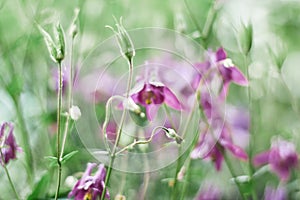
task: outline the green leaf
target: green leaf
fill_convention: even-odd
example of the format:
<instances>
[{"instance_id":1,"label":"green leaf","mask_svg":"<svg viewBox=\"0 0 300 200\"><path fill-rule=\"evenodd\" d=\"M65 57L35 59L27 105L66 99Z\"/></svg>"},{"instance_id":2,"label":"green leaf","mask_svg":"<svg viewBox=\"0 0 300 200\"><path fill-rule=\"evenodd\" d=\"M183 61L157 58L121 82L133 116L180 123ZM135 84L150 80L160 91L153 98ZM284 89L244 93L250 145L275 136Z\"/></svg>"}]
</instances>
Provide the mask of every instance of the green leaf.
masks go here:
<instances>
[{"instance_id":1,"label":"green leaf","mask_svg":"<svg viewBox=\"0 0 300 200\"><path fill-rule=\"evenodd\" d=\"M61 162L64 163L72 157L77 153L78 153L78 150L74 151L73 151L67 154L63 157Z\"/></svg>"},{"instance_id":2,"label":"green leaf","mask_svg":"<svg viewBox=\"0 0 300 200\"><path fill-rule=\"evenodd\" d=\"M57 157L51 156L45 156L45 160L46 158L49 162L49 167L52 167L57 166Z\"/></svg>"},{"instance_id":3,"label":"green leaf","mask_svg":"<svg viewBox=\"0 0 300 200\"><path fill-rule=\"evenodd\" d=\"M46 197L47 192L49 189L50 181L51 177L51 173L47 172L40 178L40 179L36 184L33 189L31 194L29 195L27 199L30 200L41 199L45 199Z\"/></svg>"}]
</instances>

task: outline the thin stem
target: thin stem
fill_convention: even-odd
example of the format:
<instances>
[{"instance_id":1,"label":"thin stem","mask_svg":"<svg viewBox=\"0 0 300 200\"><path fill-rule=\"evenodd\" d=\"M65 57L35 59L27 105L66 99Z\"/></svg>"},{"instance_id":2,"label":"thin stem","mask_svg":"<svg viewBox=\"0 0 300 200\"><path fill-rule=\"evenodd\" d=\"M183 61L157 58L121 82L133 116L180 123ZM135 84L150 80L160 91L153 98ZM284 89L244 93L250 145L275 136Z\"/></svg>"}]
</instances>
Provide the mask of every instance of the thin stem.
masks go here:
<instances>
[{"instance_id":1,"label":"thin stem","mask_svg":"<svg viewBox=\"0 0 300 200\"><path fill-rule=\"evenodd\" d=\"M103 124L102 130L104 138L104 142L107 150L109 152L111 152L110 148L108 144L108 138L107 134L106 129L108 125L110 117L110 107L112 103L112 101L116 99L125 100L125 97L117 95L111 97L107 100L106 104L105 113L105 120Z\"/></svg>"},{"instance_id":2,"label":"thin stem","mask_svg":"<svg viewBox=\"0 0 300 200\"><path fill-rule=\"evenodd\" d=\"M59 71L59 85L58 89L57 106L57 165L58 163L57 186L55 196L55 200L59 199L58 198L61 182L61 176L62 166L60 156L60 145L61 127L61 120L62 102L62 69L61 62L58 63Z\"/></svg>"},{"instance_id":3,"label":"thin stem","mask_svg":"<svg viewBox=\"0 0 300 200\"><path fill-rule=\"evenodd\" d=\"M146 167L146 171L144 175L144 180L143 184L142 191L139 198L140 200L144 200L148 189L150 179L150 175L148 171L149 165L146 153L144 156L144 162Z\"/></svg>"},{"instance_id":4,"label":"thin stem","mask_svg":"<svg viewBox=\"0 0 300 200\"><path fill-rule=\"evenodd\" d=\"M19 197L15 187L13 183L8 170L4 161L5 160L4 157L1 147L0 149L1 158L2 162L2 165L4 169L10 184L12 189L13 189L14 194L15 194L16 199L20 200L20 197Z\"/></svg>"},{"instance_id":5,"label":"thin stem","mask_svg":"<svg viewBox=\"0 0 300 200\"><path fill-rule=\"evenodd\" d=\"M123 152L135 146L136 145L143 144L147 144L151 142L154 136L154 133L159 129L164 129L162 130L166 131L166 128L162 126L159 126L155 127L152 131L150 138L147 140L136 140L132 143L126 146L114 154L117 155L118 155Z\"/></svg>"},{"instance_id":6,"label":"thin stem","mask_svg":"<svg viewBox=\"0 0 300 200\"><path fill-rule=\"evenodd\" d=\"M71 53L70 58L71 62L70 67L69 79L68 94L68 101L67 108L70 109L72 105L73 101L72 95L73 83L73 49L74 37L72 37L71 44ZM63 139L62 144L61 151L59 159L61 160L63 156L64 152L65 145L67 137L69 131L70 115L68 114L66 119L64 131L63 135Z\"/></svg>"},{"instance_id":7,"label":"thin stem","mask_svg":"<svg viewBox=\"0 0 300 200\"><path fill-rule=\"evenodd\" d=\"M110 164L109 162L107 173L105 180L104 187L101 197L101 200L104 200L107 188L107 186L109 183L113 166L116 154L117 147L119 143L121 136L122 131L126 116L126 109L123 109L122 117L121 117L119 129L118 128L116 139L111 155ZM132 81L133 73L133 60L131 59L132 60L128 60L129 70L129 76L127 86L126 95L126 99L128 99Z\"/></svg>"}]
</instances>

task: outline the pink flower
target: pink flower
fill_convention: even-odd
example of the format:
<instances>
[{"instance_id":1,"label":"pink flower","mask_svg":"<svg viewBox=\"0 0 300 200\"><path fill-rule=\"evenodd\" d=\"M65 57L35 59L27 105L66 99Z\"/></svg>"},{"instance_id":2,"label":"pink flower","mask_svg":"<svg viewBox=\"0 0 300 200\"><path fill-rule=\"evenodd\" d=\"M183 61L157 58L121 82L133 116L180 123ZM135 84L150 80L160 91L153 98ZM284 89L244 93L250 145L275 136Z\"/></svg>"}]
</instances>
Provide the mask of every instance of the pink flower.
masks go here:
<instances>
[{"instance_id":1,"label":"pink flower","mask_svg":"<svg viewBox=\"0 0 300 200\"><path fill-rule=\"evenodd\" d=\"M209 72L210 69L216 68L218 72L221 76L223 83L221 95L221 98L224 99L227 95L229 88L230 83L232 82L236 84L244 86L248 85L248 82L246 78L238 68L233 64L231 59L227 57L225 50L223 48L219 48L216 52L209 51L208 54L208 60L202 63L196 63L195 66L199 73L195 76L193 81L192 84L193 88L196 89L204 75L208 76L205 81L209 81L211 80L213 76L213 71Z\"/></svg>"},{"instance_id":2,"label":"pink flower","mask_svg":"<svg viewBox=\"0 0 300 200\"><path fill-rule=\"evenodd\" d=\"M168 87L163 84L159 82L148 82L144 83L142 88L131 94L131 97L135 103L139 104L145 107L146 111L147 119L152 120L155 116L158 110L160 105L164 103L170 107L176 110L181 110L182 107L179 101L175 95Z\"/></svg>"},{"instance_id":3,"label":"pink flower","mask_svg":"<svg viewBox=\"0 0 300 200\"><path fill-rule=\"evenodd\" d=\"M293 143L279 139L272 142L272 145L270 150L263 152L259 154L254 157L254 165L258 166L264 164L270 164L270 169L279 176L282 180L286 181L288 180L290 175L290 171L298 165L298 157L295 146Z\"/></svg>"},{"instance_id":4,"label":"pink flower","mask_svg":"<svg viewBox=\"0 0 300 200\"><path fill-rule=\"evenodd\" d=\"M224 159L223 153L224 154L226 150L228 151L238 159L247 160L248 156L244 150L240 147L234 144L231 139L227 136L226 135L227 133L223 130L220 137L217 141L211 133L207 132L201 135L201 137L198 144L191 154L191 158L194 159L200 158L203 159L207 159L207 158L214 162L217 171L221 170L222 163Z\"/></svg>"},{"instance_id":5,"label":"pink flower","mask_svg":"<svg viewBox=\"0 0 300 200\"><path fill-rule=\"evenodd\" d=\"M95 200L102 195L105 186L104 183L106 175L106 171L104 166L105 165L101 164L98 166L98 170L93 177L91 174L93 169L98 164L92 163L88 163L87 166L86 170L83 175L81 179L76 183L72 191L69 193L68 198L74 197L74 200L80 200L84 199ZM110 196L107 189L105 194L106 198L110 199Z\"/></svg>"},{"instance_id":6,"label":"pink flower","mask_svg":"<svg viewBox=\"0 0 300 200\"><path fill-rule=\"evenodd\" d=\"M16 158L16 153L17 151L21 151L21 148L17 145L13 134L14 126L10 123L5 122L1 124L0 129L0 135L1 143L3 142L4 145L1 149L4 159L4 164L8 164L9 161ZM5 131L7 128L9 129L8 134L9 135L5 136Z\"/></svg>"}]
</instances>

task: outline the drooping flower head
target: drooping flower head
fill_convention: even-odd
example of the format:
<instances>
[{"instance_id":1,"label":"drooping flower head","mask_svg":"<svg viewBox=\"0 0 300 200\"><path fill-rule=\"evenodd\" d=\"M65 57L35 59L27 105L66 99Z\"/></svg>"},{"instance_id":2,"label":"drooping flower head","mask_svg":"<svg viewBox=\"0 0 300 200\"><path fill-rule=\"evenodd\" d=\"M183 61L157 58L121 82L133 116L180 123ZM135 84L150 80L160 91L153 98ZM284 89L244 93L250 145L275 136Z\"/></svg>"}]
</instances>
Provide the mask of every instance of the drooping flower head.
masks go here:
<instances>
[{"instance_id":1,"label":"drooping flower head","mask_svg":"<svg viewBox=\"0 0 300 200\"><path fill-rule=\"evenodd\" d=\"M263 152L259 154L254 157L254 165L258 166L264 164L268 164L270 165L270 169L279 176L282 180L286 181L288 180L290 175L290 171L298 165L298 156L296 150L296 148L294 144L285 140L277 139L272 142L271 149L267 151Z\"/></svg>"},{"instance_id":2,"label":"drooping flower head","mask_svg":"<svg viewBox=\"0 0 300 200\"><path fill-rule=\"evenodd\" d=\"M95 168L97 164L93 163L88 163L87 166L86 170L83 175L81 179L76 183L72 191L69 193L68 198L74 197L74 200L87 200L85 199L91 200L95 200L102 195L105 186L104 184L105 182L106 172L105 168L103 164L100 164L97 171L94 176L91 175L93 168ZM110 196L108 190L106 190L106 195L105 193L106 198L110 199Z\"/></svg>"},{"instance_id":3,"label":"drooping flower head","mask_svg":"<svg viewBox=\"0 0 300 200\"><path fill-rule=\"evenodd\" d=\"M147 119L152 120L155 116L158 110L159 106L163 104L164 103L170 107L177 110L181 110L183 108L182 107L179 101L173 92L166 86L162 83L158 82L145 82L142 87L135 92L131 94L131 97L135 103L139 104L145 107L146 111Z\"/></svg>"},{"instance_id":4,"label":"drooping flower head","mask_svg":"<svg viewBox=\"0 0 300 200\"><path fill-rule=\"evenodd\" d=\"M16 143L15 138L13 133L14 129L14 128L13 124L5 122L1 124L0 129L0 130L1 150L4 158L4 164L8 164L9 161L16 158L16 152L21 150L21 149ZM8 133L7 137L5 134L7 128L8 129ZM1 160L2 162L2 159Z\"/></svg>"}]
</instances>

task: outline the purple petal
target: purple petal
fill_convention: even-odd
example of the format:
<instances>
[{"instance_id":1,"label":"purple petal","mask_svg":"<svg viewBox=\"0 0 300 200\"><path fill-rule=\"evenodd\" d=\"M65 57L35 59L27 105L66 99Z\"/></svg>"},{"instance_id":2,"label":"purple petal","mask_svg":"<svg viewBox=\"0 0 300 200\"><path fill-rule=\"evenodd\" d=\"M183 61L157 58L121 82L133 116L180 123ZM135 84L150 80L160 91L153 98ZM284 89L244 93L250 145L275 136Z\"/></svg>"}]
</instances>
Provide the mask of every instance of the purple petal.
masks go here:
<instances>
[{"instance_id":1,"label":"purple petal","mask_svg":"<svg viewBox=\"0 0 300 200\"><path fill-rule=\"evenodd\" d=\"M228 141L224 140L220 140L219 143L233 153L233 155L239 158L246 160L248 159L248 156L245 151L241 148Z\"/></svg>"},{"instance_id":2,"label":"purple petal","mask_svg":"<svg viewBox=\"0 0 300 200\"><path fill-rule=\"evenodd\" d=\"M97 164L95 163L88 163L87 166L86 170L83 175L81 179L80 180L79 186L81 186L85 183L86 179L90 176L93 169Z\"/></svg>"},{"instance_id":3,"label":"purple petal","mask_svg":"<svg viewBox=\"0 0 300 200\"><path fill-rule=\"evenodd\" d=\"M165 103L172 108L177 110L181 110L182 108L182 107L179 101L175 95L169 88L165 87L164 88L164 93L165 99Z\"/></svg>"},{"instance_id":4,"label":"purple petal","mask_svg":"<svg viewBox=\"0 0 300 200\"><path fill-rule=\"evenodd\" d=\"M256 166L257 166L261 165L266 164L270 161L269 160L270 151L265 151L267 152L263 152L255 156L253 160L253 164Z\"/></svg>"},{"instance_id":5,"label":"purple petal","mask_svg":"<svg viewBox=\"0 0 300 200\"><path fill-rule=\"evenodd\" d=\"M219 48L216 53L216 60L217 62L223 60L227 58L227 56L225 50L223 48Z\"/></svg>"},{"instance_id":6,"label":"purple petal","mask_svg":"<svg viewBox=\"0 0 300 200\"><path fill-rule=\"evenodd\" d=\"M220 171L221 169L222 164L223 160L224 159L221 151L215 147L214 157L215 167L217 171Z\"/></svg>"},{"instance_id":7,"label":"purple petal","mask_svg":"<svg viewBox=\"0 0 300 200\"><path fill-rule=\"evenodd\" d=\"M246 86L248 85L248 81L244 75L242 73L237 67L230 67L231 71L231 77L233 82L239 85Z\"/></svg>"},{"instance_id":8,"label":"purple petal","mask_svg":"<svg viewBox=\"0 0 300 200\"><path fill-rule=\"evenodd\" d=\"M145 106L146 110L146 115L149 121L152 121L155 117L159 108L160 107L154 104L150 104L150 105Z\"/></svg>"}]
</instances>

